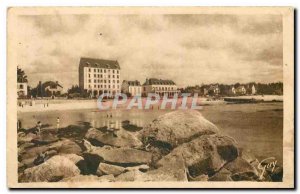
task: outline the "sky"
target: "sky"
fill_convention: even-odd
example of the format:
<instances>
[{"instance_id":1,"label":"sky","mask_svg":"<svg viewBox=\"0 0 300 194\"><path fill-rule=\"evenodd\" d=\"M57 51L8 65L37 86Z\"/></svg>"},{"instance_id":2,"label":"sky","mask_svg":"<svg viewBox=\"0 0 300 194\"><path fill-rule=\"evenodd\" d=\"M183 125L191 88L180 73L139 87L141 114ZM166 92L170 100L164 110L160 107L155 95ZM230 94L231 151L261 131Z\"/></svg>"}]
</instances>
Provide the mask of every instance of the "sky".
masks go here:
<instances>
[{"instance_id":1,"label":"sky","mask_svg":"<svg viewBox=\"0 0 300 194\"><path fill-rule=\"evenodd\" d=\"M78 82L78 69L80 57L90 57L95 58L117 60L121 67L121 79L130 80L138 80L143 84L146 78L172 79L179 87L199 84L220 83L228 84L252 82L252 81L265 83L283 81L282 62L283 64L282 25L282 17L278 15L206 15L200 14L192 15L62 15L23 15L18 17L18 28L17 33L18 45L16 49L18 58L18 66L24 70L28 77L29 85L36 86L39 81L58 81L63 85L65 90Z\"/></svg>"}]
</instances>

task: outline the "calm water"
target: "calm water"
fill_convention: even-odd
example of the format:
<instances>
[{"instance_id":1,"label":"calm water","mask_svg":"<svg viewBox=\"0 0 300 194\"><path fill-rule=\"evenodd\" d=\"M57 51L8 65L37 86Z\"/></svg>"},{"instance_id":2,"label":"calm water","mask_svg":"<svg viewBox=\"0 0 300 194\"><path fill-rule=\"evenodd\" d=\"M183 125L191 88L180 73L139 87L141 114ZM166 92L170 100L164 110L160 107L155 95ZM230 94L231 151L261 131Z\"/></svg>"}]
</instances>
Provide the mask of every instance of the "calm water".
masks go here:
<instances>
[{"instance_id":1,"label":"calm water","mask_svg":"<svg viewBox=\"0 0 300 194\"><path fill-rule=\"evenodd\" d=\"M241 147L248 149L254 153L258 159L261 159L272 156L277 158L278 163L282 164L283 112L283 103L262 103L260 104L223 104L206 106L200 111L203 115L205 117L216 125L226 134L235 138ZM56 118L60 117L61 128L70 125L76 125L82 122L89 122L92 126L97 127L109 126L115 128L122 128L121 123L125 120L129 120L131 124L139 126L144 126L160 115L169 111L167 110L150 110L146 111L136 110L117 110L106 112L102 112L95 110L85 110L77 111L59 111L36 113L19 113L17 118L21 120L23 128L30 128L34 126L37 121L54 126L56 126Z\"/></svg>"}]
</instances>

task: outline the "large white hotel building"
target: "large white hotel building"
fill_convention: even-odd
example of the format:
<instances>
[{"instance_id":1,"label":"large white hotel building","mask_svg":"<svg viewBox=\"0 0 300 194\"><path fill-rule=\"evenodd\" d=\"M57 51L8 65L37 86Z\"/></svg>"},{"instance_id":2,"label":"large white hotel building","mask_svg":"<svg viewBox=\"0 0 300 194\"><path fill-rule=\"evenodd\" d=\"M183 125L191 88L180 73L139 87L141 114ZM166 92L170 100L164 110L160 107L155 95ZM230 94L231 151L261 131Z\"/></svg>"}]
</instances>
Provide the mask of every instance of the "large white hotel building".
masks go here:
<instances>
[{"instance_id":1,"label":"large white hotel building","mask_svg":"<svg viewBox=\"0 0 300 194\"><path fill-rule=\"evenodd\" d=\"M81 58L79 66L79 87L89 92L96 97L104 93L109 93L109 95L113 97L116 93L117 94L121 92L120 71L120 66L118 61L112 60L107 60L91 58Z\"/></svg>"}]
</instances>

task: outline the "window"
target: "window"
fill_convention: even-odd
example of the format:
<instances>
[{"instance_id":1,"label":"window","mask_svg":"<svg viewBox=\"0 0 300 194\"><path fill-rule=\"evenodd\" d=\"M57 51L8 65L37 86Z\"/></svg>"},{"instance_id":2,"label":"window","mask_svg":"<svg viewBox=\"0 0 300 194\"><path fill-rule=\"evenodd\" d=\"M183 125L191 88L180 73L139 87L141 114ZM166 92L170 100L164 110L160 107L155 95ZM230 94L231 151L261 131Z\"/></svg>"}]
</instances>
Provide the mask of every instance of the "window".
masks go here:
<instances>
[{"instance_id":1,"label":"window","mask_svg":"<svg viewBox=\"0 0 300 194\"><path fill-rule=\"evenodd\" d=\"M110 88L110 85L108 85L108 88Z\"/></svg>"},{"instance_id":2,"label":"window","mask_svg":"<svg viewBox=\"0 0 300 194\"><path fill-rule=\"evenodd\" d=\"M117 78L119 78L119 75L117 75Z\"/></svg>"},{"instance_id":3,"label":"window","mask_svg":"<svg viewBox=\"0 0 300 194\"><path fill-rule=\"evenodd\" d=\"M117 80L117 83L119 83L119 80Z\"/></svg>"},{"instance_id":4,"label":"window","mask_svg":"<svg viewBox=\"0 0 300 194\"><path fill-rule=\"evenodd\" d=\"M96 88L96 85L94 85L94 88Z\"/></svg>"},{"instance_id":5,"label":"window","mask_svg":"<svg viewBox=\"0 0 300 194\"><path fill-rule=\"evenodd\" d=\"M91 72L91 68L89 68L88 71Z\"/></svg>"},{"instance_id":6,"label":"window","mask_svg":"<svg viewBox=\"0 0 300 194\"><path fill-rule=\"evenodd\" d=\"M98 69L98 74L100 71L100 69Z\"/></svg>"},{"instance_id":7,"label":"window","mask_svg":"<svg viewBox=\"0 0 300 194\"><path fill-rule=\"evenodd\" d=\"M94 74L94 78L96 78L96 74Z\"/></svg>"},{"instance_id":8,"label":"window","mask_svg":"<svg viewBox=\"0 0 300 194\"><path fill-rule=\"evenodd\" d=\"M115 83L115 80L113 80L113 83Z\"/></svg>"},{"instance_id":9,"label":"window","mask_svg":"<svg viewBox=\"0 0 300 194\"><path fill-rule=\"evenodd\" d=\"M104 80L104 83L106 83L106 80Z\"/></svg>"},{"instance_id":10,"label":"window","mask_svg":"<svg viewBox=\"0 0 300 194\"><path fill-rule=\"evenodd\" d=\"M104 68L104 73L106 73L106 70Z\"/></svg>"},{"instance_id":11,"label":"window","mask_svg":"<svg viewBox=\"0 0 300 194\"><path fill-rule=\"evenodd\" d=\"M103 78L102 74L101 73L100 77Z\"/></svg>"},{"instance_id":12,"label":"window","mask_svg":"<svg viewBox=\"0 0 300 194\"><path fill-rule=\"evenodd\" d=\"M118 73L119 73L118 69L117 72Z\"/></svg>"},{"instance_id":13,"label":"window","mask_svg":"<svg viewBox=\"0 0 300 194\"><path fill-rule=\"evenodd\" d=\"M96 72L96 69L94 69L94 72Z\"/></svg>"},{"instance_id":14,"label":"window","mask_svg":"<svg viewBox=\"0 0 300 194\"><path fill-rule=\"evenodd\" d=\"M115 75L113 75L113 78L115 78Z\"/></svg>"},{"instance_id":15,"label":"window","mask_svg":"<svg viewBox=\"0 0 300 194\"><path fill-rule=\"evenodd\" d=\"M108 75L108 78L110 78L110 75Z\"/></svg>"},{"instance_id":16,"label":"window","mask_svg":"<svg viewBox=\"0 0 300 194\"><path fill-rule=\"evenodd\" d=\"M102 69L100 71L102 74Z\"/></svg>"},{"instance_id":17,"label":"window","mask_svg":"<svg viewBox=\"0 0 300 194\"><path fill-rule=\"evenodd\" d=\"M114 69L113 72L114 73L115 73Z\"/></svg>"},{"instance_id":18,"label":"window","mask_svg":"<svg viewBox=\"0 0 300 194\"><path fill-rule=\"evenodd\" d=\"M89 88L91 88L91 85L88 85Z\"/></svg>"},{"instance_id":19,"label":"window","mask_svg":"<svg viewBox=\"0 0 300 194\"><path fill-rule=\"evenodd\" d=\"M20 83L20 89L23 89L24 88L22 83L21 85Z\"/></svg>"},{"instance_id":20,"label":"window","mask_svg":"<svg viewBox=\"0 0 300 194\"><path fill-rule=\"evenodd\" d=\"M108 83L110 83L110 80L108 80Z\"/></svg>"},{"instance_id":21,"label":"window","mask_svg":"<svg viewBox=\"0 0 300 194\"><path fill-rule=\"evenodd\" d=\"M89 79L88 82L91 83L91 79Z\"/></svg>"},{"instance_id":22,"label":"window","mask_svg":"<svg viewBox=\"0 0 300 194\"><path fill-rule=\"evenodd\" d=\"M91 77L90 73L89 75L88 73L89 79Z\"/></svg>"},{"instance_id":23,"label":"window","mask_svg":"<svg viewBox=\"0 0 300 194\"><path fill-rule=\"evenodd\" d=\"M94 80L94 82L95 84L97 80Z\"/></svg>"}]
</instances>

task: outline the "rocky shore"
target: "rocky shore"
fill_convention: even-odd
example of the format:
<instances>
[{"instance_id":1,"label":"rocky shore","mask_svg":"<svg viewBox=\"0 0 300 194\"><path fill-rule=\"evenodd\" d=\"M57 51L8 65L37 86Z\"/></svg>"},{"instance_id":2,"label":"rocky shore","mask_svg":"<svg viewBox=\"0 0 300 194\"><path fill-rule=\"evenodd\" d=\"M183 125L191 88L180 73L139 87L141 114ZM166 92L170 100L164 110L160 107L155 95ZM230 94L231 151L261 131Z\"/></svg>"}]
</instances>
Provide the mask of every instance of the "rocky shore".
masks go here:
<instances>
[{"instance_id":1,"label":"rocky shore","mask_svg":"<svg viewBox=\"0 0 300 194\"><path fill-rule=\"evenodd\" d=\"M282 181L283 168L276 165L273 170L267 169L263 171L259 166L259 161L249 152L240 147L237 141L225 134L212 123L205 119L197 110L178 110L163 115L154 120L148 125L141 129L129 131L121 129L93 128L85 122L80 126L69 126L58 130L50 129L44 129L40 135L33 134L30 129L18 131L18 165L19 182L56 182L60 181L71 182L89 182L94 181L98 182L151 181Z\"/></svg>"}]
</instances>

